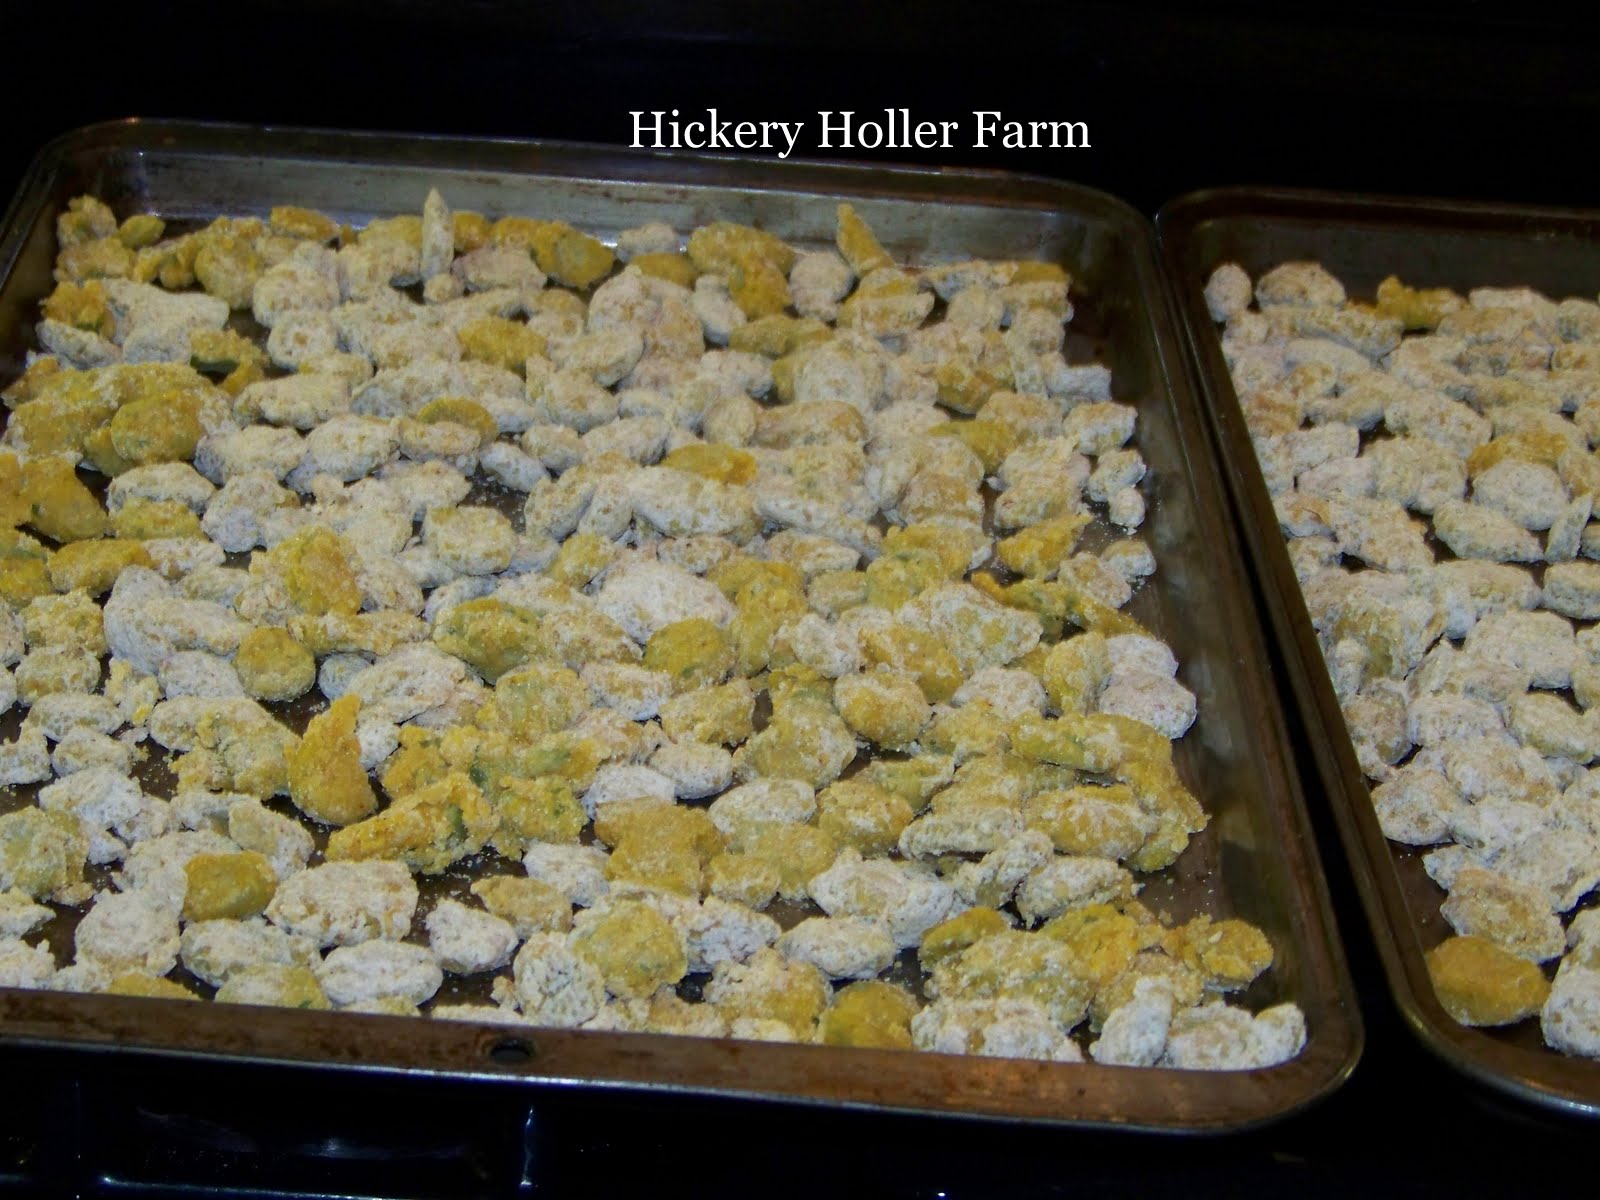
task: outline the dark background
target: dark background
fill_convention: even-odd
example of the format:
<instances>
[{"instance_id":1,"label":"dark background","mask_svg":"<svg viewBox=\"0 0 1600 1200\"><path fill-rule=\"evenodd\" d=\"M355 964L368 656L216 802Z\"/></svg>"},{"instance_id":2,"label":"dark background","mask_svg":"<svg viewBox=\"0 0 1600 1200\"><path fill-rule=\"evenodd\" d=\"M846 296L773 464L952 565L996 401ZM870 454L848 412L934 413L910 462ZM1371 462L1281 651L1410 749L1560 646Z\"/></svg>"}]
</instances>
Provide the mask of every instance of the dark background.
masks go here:
<instances>
[{"instance_id":1,"label":"dark background","mask_svg":"<svg viewBox=\"0 0 1600 1200\"><path fill-rule=\"evenodd\" d=\"M645 5L618 0L277 0L256 5L192 0L107 7L42 0L5 5L4 38L14 57L41 47L37 80L13 67L0 150L0 186L8 193L34 150L50 137L87 122L136 115L334 127L626 142L632 109L719 110L745 120L815 118L815 110L910 108L919 119L967 117L979 107L1022 119L1088 120L1092 147L1073 151L876 152L869 157L999 167L1066 177L1113 192L1148 212L1182 191L1221 184L1273 184L1583 205L1597 197L1593 134L1600 119L1599 18L1525 0L1400 0L1336 5L1164 0L1088 3L1036 0L873 4L865 0L815 0L804 5L733 0Z\"/></svg>"},{"instance_id":2,"label":"dark background","mask_svg":"<svg viewBox=\"0 0 1600 1200\"><path fill-rule=\"evenodd\" d=\"M2 28L11 57L10 118L0 129L0 194L13 190L33 152L51 137L88 122L137 115L292 125L626 142L631 109L719 110L742 120L815 119L815 110L910 108L917 119L966 118L978 107L1023 120L1087 120L1092 147L1073 151L876 152L865 157L949 165L981 165L1057 176L1109 190L1149 213L1180 192L1220 184L1267 184L1572 205L1600 205L1594 132L1600 128L1600 45L1595 18L1529 4L1395 2L1306 8L1264 3L979 3L761 5L724 0L693 5L469 0L282 0L272 4L10 5ZM485 1195L516 1187L554 1195L649 1195L1101 1196L1185 1195L1503 1194L1550 1186L1563 1165L1591 1162L1595 1129L1487 1097L1426 1056L1391 1007L1332 826L1306 783L1367 1023L1367 1051L1350 1084L1319 1108L1259 1134L1195 1142L678 1101L603 1101L498 1090L440 1092L423 1080L316 1080L288 1071L244 1076L177 1064L7 1054L8 1114L0 1124L0 1184L91 1194L162 1193L181 1180L201 1194Z\"/></svg>"}]
</instances>

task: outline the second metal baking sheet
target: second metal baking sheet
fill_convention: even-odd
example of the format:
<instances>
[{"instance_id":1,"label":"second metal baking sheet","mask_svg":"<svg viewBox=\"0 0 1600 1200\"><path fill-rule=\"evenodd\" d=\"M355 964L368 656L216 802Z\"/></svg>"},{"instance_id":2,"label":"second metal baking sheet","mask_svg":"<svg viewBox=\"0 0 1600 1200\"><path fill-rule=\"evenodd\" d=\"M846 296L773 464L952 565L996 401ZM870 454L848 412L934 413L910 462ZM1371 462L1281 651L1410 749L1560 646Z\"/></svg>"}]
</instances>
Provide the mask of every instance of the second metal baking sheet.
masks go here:
<instances>
[{"instance_id":1,"label":"second metal baking sheet","mask_svg":"<svg viewBox=\"0 0 1600 1200\"><path fill-rule=\"evenodd\" d=\"M1471 1077L1524 1099L1576 1113L1600 1115L1600 1065L1545 1049L1536 1019L1502 1031L1468 1028L1447 1015L1435 995L1422 954L1451 933L1439 910L1442 893L1422 869L1421 850L1390 844L1382 834L1310 621L1201 290L1212 270L1223 262L1236 262L1254 278L1282 261L1317 260L1343 282L1352 297L1371 297L1382 278L1395 273L1409 286L1454 288L1531 286L1550 296L1593 295L1600 284L1600 215L1565 211L1248 189L1197 192L1166 205L1158 218L1159 239L1200 375L1205 402L1310 738L1395 999L1408 1022L1428 1047Z\"/></svg>"}]
</instances>

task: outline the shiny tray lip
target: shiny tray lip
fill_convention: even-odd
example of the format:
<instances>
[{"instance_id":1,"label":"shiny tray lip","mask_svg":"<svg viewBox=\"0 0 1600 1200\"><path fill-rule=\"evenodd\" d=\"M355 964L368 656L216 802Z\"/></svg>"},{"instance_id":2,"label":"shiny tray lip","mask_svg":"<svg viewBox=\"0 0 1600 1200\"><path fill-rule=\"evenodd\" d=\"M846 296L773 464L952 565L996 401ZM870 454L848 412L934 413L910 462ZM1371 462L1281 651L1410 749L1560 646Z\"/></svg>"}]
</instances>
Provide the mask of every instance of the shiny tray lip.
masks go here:
<instances>
[{"instance_id":1,"label":"shiny tray lip","mask_svg":"<svg viewBox=\"0 0 1600 1200\"><path fill-rule=\"evenodd\" d=\"M0 1048L30 1046L91 1053L149 1053L193 1059L357 1070L415 1078L514 1081L546 1085L769 1100L868 1110L1188 1135L1236 1132L1268 1124L1314 1104L1345 1082L1360 1055L1364 1032L1278 707L1262 704L1261 781L1282 789L1264 813L1288 862L1288 889L1310 938L1298 947L1305 972L1328 991L1301 1001L1318 1019L1302 1055L1279 1067L1247 1072L1191 1072L693 1038L581 1031L260 1008L241 1021L238 1008L192 1002L0 989ZM37 155L9 208L0 240L0 289L9 281L27 226L71 156L147 150L189 155L324 160L591 179L594 167L611 173L595 180L898 199L940 199L1005 209L1041 209L1104 224L1122 240L1147 305L1144 312L1191 484L1199 498L1196 533L1222 552L1211 555L1210 578L1229 601L1240 681L1269 696L1265 640L1251 609L1245 568L1208 449L1150 223L1137 210L1106 193L1058 181L1007 173L631 151L579 143L376 134L131 119L85 127L54 140Z\"/></svg>"},{"instance_id":2,"label":"shiny tray lip","mask_svg":"<svg viewBox=\"0 0 1600 1200\"><path fill-rule=\"evenodd\" d=\"M1044 175L976 166L938 167L857 159L791 156L787 161L755 155L633 148L574 140L419 133L130 116L88 124L56 136L35 153L5 211L0 233L9 236L38 176L68 156L88 150L139 150L359 164L509 171L613 183L615 176L585 175L585 169L630 170L629 182L690 188L725 187L733 181L754 190L815 196L823 190L807 181L840 183L840 194L891 199L955 199L992 206L1055 210L1066 200L1100 217L1149 228L1148 217L1112 193ZM985 195L962 194L962 187L979 188ZM730 181L724 173L733 171L748 178ZM0 265L9 270L9 257L0 253Z\"/></svg>"},{"instance_id":3,"label":"shiny tray lip","mask_svg":"<svg viewBox=\"0 0 1600 1200\"><path fill-rule=\"evenodd\" d=\"M1345 228L1376 227L1538 239L1573 236L1600 241L1600 210L1277 188L1228 187L1194 191L1166 203L1156 216L1158 244L1187 341L1193 371L1301 714L1393 999L1408 1026L1429 1051L1471 1079L1525 1102L1580 1117L1600 1117L1600 1063L1507 1044L1449 1017L1434 993L1420 940L1402 892L1389 843L1381 831L1297 581L1202 292L1207 264L1197 261L1199 228L1210 220L1291 222Z\"/></svg>"}]
</instances>

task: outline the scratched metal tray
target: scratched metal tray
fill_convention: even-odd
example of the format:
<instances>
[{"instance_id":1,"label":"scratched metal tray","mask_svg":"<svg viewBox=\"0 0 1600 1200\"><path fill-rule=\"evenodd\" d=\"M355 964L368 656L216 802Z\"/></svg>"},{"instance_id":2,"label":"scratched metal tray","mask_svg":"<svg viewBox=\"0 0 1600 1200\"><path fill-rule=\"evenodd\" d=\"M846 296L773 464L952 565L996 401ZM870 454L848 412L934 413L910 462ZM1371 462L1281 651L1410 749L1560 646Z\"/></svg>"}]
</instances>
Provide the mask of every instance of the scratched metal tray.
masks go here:
<instances>
[{"instance_id":1,"label":"scratched metal tray","mask_svg":"<svg viewBox=\"0 0 1600 1200\"><path fill-rule=\"evenodd\" d=\"M1258 1072L1191 1073L642 1035L535 1029L0 989L0 1043L115 1049L427 1076L709 1094L870 1108L1166 1131L1225 1131L1256 1125L1298 1110L1341 1084L1360 1053L1361 1024L1265 665L1264 645L1196 405L1147 221L1110 196L1054 182L1006 175L637 153L582 146L272 130L134 121L82 129L43 151L11 206L0 247L0 375L15 375L30 341L38 300L50 290L54 217L70 196L92 191L123 215L142 210L185 221L301 203L353 222L418 208L431 185L459 208L560 218L605 237L652 219L686 230L716 217L757 224L799 244L830 244L837 200L849 197L899 259L926 263L973 256L1051 258L1069 268L1079 309L1067 351L1074 362L1100 355L1113 368L1116 394L1140 407L1139 444L1151 467L1149 536L1160 566L1132 610L1171 642L1199 699L1200 720L1178 747L1179 769L1213 813L1211 826L1173 868L1150 879L1142 898L1179 921L1200 910L1248 919L1268 932L1278 962L1244 999L1253 1006L1294 1000L1306 1013L1309 1044L1293 1062Z\"/></svg>"},{"instance_id":2,"label":"scratched metal tray","mask_svg":"<svg viewBox=\"0 0 1600 1200\"><path fill-rule=\"evenodd\" d=\"M1600 213L1466 203L1343 196L1316 192L1228 189L1193 193L1164 206L1157 220L1163 257L1177 288L1181 314L1199 371L1200 385L1295 692L1395 1001L1414 1032L1432 1051L1472 1078L1529 1101L1581 1115L1600 1116L1600 1063L1565 1056L1544 1047L1536 1020L1501 1030L1473 1029L1454 1022L1437 1000L1422 956L1452 932L1438 910L1444 894L1423 871L1421 849L1392 845L1383 837L1310 621L1201 290L1213 268L1234 260L1254 277L1282 261L1318 260L1343 282L1353 297L1371 297L1382 278L1396 273L1409 285L1423 287L1531 286L1552 296L1593 295L1600 282Z\"/></svg>"}]
</instances>

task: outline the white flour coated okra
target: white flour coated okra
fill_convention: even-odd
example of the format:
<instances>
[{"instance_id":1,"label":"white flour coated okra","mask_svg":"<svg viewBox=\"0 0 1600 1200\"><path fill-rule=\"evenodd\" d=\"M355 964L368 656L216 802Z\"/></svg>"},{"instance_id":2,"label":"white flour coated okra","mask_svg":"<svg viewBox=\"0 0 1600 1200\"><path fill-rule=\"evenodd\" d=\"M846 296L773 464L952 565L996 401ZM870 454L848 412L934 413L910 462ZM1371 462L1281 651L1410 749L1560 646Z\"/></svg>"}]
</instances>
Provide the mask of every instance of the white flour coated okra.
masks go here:
<instances>
[{"instance_id":1,"label":"white flour coated okra","mask_svg":"<svg viewBox=\"0 0 1600 1200\"><path fill-rule=\"evenodd\" d=\"M1070 280L1056 264L981 260L914 269L895 263L851 206L840 205L836 247L802 251L740 224L628 229L612 247L561 222L452 211L436 192L420 211L352 228L295 207L171 235L159 219L76 199L58 221L57 288L43 304L39 354L9 387L0 471L0 707L26 714L0 753L0 780L19 791L0 820L0 983L608 1030L659 1032L1212 1069L1265 1066L1298 1053L1306 1031L1292 1004L1256 1014L1230 1001L1271 963L1266 937L1240 920L1165 921L1137 900L1142 875L1168 867L1207 821L1171 756L1196 714L1172 651L1121 610L1156 565L1141 539L1146 468L1107 369L1063 357ZM40 938L77 911L74 957L57 963ZM471 888L433 899L418 880L471 870ZM160 797L139 781L159 756L177 783ZM450 1004L434 1000L447 975L463 979Z\"/></svg>"},{"instance_id":2,"label":"white flour coated okra","mask_svg":"<svg viewBox=\"0 0 1600 1200\"><path fill-rule=\"evenodd\" d=\"M1509 1025L1538 1015L1547 1044L1561 1052L1600 1057L1600 945L1590 913L1577 911L1600 877L1600 678L1600 525L1591 521L1600 475L1600 305L1585 299L1552 300L1529 289L1417 290L1389 277L1370 304L1349 300L1341 283L1315 263L1291 261L1252 281L1236 264L1217 268L1205 293L1308 606L1386 837L1407 846L1430 847L1422 862L1446 895L1441 912L1456 934L1428 952L1428 963L1439 998L1454 1018L1471 1025Z\"/></svg>"}]
</instances>

